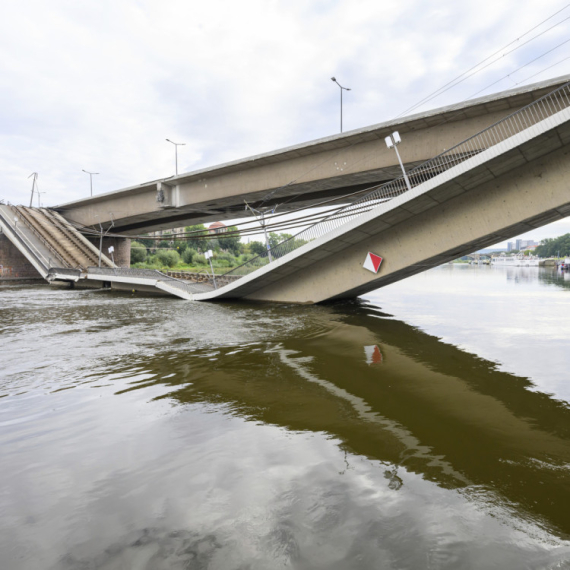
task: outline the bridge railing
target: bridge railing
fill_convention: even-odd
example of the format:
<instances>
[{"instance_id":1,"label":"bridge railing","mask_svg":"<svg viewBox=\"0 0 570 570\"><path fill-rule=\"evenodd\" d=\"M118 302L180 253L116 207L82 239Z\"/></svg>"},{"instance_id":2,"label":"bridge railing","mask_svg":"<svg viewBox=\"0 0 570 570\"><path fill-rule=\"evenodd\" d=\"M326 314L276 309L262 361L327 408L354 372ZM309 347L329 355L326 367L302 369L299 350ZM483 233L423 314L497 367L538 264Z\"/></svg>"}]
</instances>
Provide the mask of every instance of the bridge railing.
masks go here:
<instances>
[{"instance_id":1,"label":"bridge railing","mask_svg":"<svg viewBox=\"0 0 570 570\"><path fill-rule=\"evenodd\" d=\"M21 206L14 206L10 205L11 210L18 216L20 222L28 228L44 245L50 252L55 260L63 267L67 267L69 265L58 252L30 222L22 213ZM47 268L52 267L52 258L50 257L47 261Z\"/></svg>"},{"instance_id":2,"label":"bridge railing","mask_svg":"<svg viewBox=\"0 0 570 570\"><path fill-rule=\"evenodd\" d=\"M88 267L87 271L88 275L104 277L104 276L117 277L122 277L133 280L138 278L147 279L150 281L162 281L173 287L189 293L202 293L212 291L213 287L206 283L194 283L184 280L175 278L168 275L157 270L133 268L123 268L117 267L113 268L105 267Z\"/></svg>"},{"instance_id":3,"label":"bridge railing","mask_svg":"<svg viewBox=\"0 0 570 570\"><path fill-rule=\"evenodd\" d=\"M407 172L407 177L412 188L421 184L474 156L524 131L570 106L570 83L567 83L454 146ZM229 271L224 275L246 275L291 252L311 241L368 212L377 206L409 191L404 175L398 178L370 189L366 195L334 211L324 218L262 254Z\"/></svg>"}]
</instances>

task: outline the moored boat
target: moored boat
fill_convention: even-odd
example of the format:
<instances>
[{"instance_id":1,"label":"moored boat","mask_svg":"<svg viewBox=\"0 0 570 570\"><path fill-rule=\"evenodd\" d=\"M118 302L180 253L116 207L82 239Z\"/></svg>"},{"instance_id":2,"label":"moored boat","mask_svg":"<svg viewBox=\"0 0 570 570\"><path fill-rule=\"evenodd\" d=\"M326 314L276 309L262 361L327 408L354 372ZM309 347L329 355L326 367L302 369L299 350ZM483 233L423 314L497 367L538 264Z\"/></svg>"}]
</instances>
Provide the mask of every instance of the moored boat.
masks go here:
<instances>
[{"instance_id":1,"label":"moored boat","mask_svg":"<svg viewBox=\"0 0 570 570\"><path fill-rule=\"evenodd\" d=\"M495 266L526 267L539 267L541 261L539 257L531 255L516 254L510 256L503 253L501 255L493 257L490 263Z\"/></svg>"}]
</instances>

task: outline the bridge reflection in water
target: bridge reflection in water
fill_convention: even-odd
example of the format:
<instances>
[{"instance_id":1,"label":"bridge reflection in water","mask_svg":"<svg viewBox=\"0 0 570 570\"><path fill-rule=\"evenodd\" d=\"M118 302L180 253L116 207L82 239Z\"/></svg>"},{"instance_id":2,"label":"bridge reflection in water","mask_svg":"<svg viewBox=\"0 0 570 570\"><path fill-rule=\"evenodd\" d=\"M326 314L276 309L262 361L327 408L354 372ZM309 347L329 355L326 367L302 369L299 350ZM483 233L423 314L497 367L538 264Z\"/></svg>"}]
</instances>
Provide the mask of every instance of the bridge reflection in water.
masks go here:
<instances>
[{"instance_id":1,"label":"bridge reflection in water","mask_svg":"<svg viewBox=\"0 0 570 570\"><path fill-rule=\"evenodd\" d=\"M211 349L186 351L176 349L151 358L125 362L124 374L136 367L170 387L164 397L181 404L204 403L227 406L232 415L293 430L324 433L341 439L346 450L386 464L385 475L396 490L403 484L397 472L402 467L444 487L476 494L561 537L570 536L568 469L570 462L570 411L567 404L533 390L530 380L496 370L496 365L443 342L385 314L375 306L356 301L335 306L302 308L272 307L271 319L290 318L292 310L303 311L303 329L283 334L265 344L255 343L218 349L213 359ZM383 358L371 364L364 347L377 346ZM225 313L249 311L243 304L223 307ZM127 389L138 390L140 384Z\"/></svg>"}]
</instances>

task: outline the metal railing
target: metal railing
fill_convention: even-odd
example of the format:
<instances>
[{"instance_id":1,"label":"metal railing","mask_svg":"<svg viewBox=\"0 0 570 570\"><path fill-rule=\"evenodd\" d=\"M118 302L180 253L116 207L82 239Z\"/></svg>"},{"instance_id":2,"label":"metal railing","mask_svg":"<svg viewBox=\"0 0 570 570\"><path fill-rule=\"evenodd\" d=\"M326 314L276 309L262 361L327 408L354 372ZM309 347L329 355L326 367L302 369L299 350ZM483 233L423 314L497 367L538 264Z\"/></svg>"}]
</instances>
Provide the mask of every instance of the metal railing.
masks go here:
<instances>
[{"instance_id":1,"label":"metal railing","mask_svg":"<svg viewBox=\"0 0 570 570\"><path fill-rule=\"evenodd\" d=\"M61 276L68 276L74 279L80 279L82 271L79 269L67 268L55 267L51 267L48 272L48 276L52 276L56 275Z\"/></svg>"},{"instance_id":2,"label":"metal railing","mask_svg":"<svg viewBox=\"0 0 570 570\"><path fill-rule=\"evenodd\" d=\"M474 156L498 144L565 109L570 107L570 82L531 103L420 165L408 171L407 176L412 187L417 186L454 167ZM311 241L368 212L377 206L405 193L408 189L404 175L384 184L371 188L368 194L336 210L323 219L268 250L273 261L279 259ZM271 263L269 253L264 253L231 270L224 275L244 276Z\"/></svg>"},{"instance_id":3,"label":"metal railing","mask_svg":"<svg viewBox=\"0 0 570 570\"><path fill-rule=\"evenodd\" d=\"M52 253L54 257L60 261L63 265L63 267L69 267L69 263L65 261L63 257L59 253L43 236L25 217L20 210L18 206L10 206L12 210L17 214L20 220L48 249ZM48 262L48 267L52 266L51 265L51 256Z\"/></svg>"},{"instance_id":4,"label":"metal railing","mask_svg":"<svg viewBox=\"0 0 570 570\"><path fill-rule=\"evenodd\" d=\"M47 272L49 270L51 258L47 259L37 248L23 232L17 228L17 224L8 218L0 211L0 218L4 220L4 223L14 238L18 240L26 249L36 260L43 268L43 270ZM12 209L12 205L8 203L7 205Z\"/></svg>"},{"instance_id":5,"label":"metal railing","mask_svg":"<svg viewBox=\"0 0 570 570\"><path fill-rule=\"evenodd\" d=\"M88 241L79 231L60 216L49 209L45 208L41 211L46 219L50 221L56 229L58 229L73 244L74 244L88 261L97 263L99 251L93 246ZM107 266L108 260L105 256L102 260Z\"/></svg>"},{"instance_id":6,"label":"metal railing","mask_svg":"<svg viewBox=\"0 0 570 570\"><path fill-rule=\"evenodd\" d=\"M173 287L189 293L198 293L209 292L213 289L209 284L203 283L194 283L184 280L175 278L167 275L157 270L132 268L110 268L88 267L88 275L111 276L118 276L128 278L138 278L149 279L157 281L162 281Z\"/></svg>"}]
</instances>

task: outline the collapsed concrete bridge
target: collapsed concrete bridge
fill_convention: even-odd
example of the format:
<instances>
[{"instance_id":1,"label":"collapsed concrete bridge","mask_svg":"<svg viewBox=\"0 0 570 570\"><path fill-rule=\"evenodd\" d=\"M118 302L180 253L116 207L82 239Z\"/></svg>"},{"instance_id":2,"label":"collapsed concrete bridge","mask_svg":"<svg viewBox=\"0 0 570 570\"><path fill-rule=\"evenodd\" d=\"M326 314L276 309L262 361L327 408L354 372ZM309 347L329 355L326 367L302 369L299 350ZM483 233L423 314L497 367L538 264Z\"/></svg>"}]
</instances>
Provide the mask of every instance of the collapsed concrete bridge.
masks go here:
<instances>
[{"instance_id":1,"label":"collapsed concrete bridge","mask_svg":"<svg viewBox=\"0 0 570 570\"><path fill-rule=\"evenodd\" d=\"M511 113L483 129L408 171L409 187L403 176L375 186L369 193L355 195L326 217L270 251L229 272L220 283L182 285L157 272L119 270L114 266L79 268L77 279L97 281L114 287L164 291L182 298L205 301L242 298L263 301L314 303L356 296L570 215L570 195L568 184L570 169L570 83L565 83ZM383 258L382 264L369 270L364 266L369 252ZM529 88L525 93L544 93L544 83L533 90ZM88 213L84 204L74 212ZM4 228L8 223L0 214L0 224ZM61 220L71 214L63 208ZM60 272L58 279L64 279L65 273ZM126 216L126 225L134 219Z\"/></svg>"}]
</instances>

